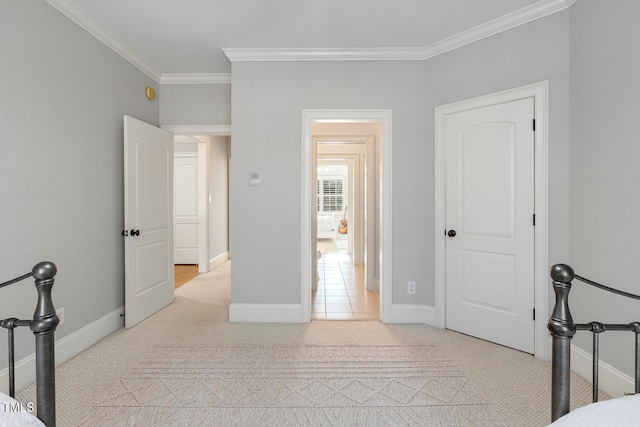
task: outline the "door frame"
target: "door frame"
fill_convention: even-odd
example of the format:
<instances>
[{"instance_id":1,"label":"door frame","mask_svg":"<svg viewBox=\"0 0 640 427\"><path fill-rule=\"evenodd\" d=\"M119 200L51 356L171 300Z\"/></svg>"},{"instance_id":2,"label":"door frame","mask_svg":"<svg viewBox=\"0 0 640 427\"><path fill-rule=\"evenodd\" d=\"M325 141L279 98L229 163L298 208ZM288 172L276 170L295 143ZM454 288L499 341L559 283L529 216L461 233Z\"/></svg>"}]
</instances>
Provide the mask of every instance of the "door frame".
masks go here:
<instances>
[{"instance_id":1,"label":"door frame","mask_svg":"<svg viewBox=\"0 0 640 427\"><path fill-rule=\"evenodd\" d=\"M198 204L198 215L199 219L198 236L198 273L205 273L210 270L209 245L209 198L208 187L209 165L209 138L203 139L196 138L189 142L198 142L198 179L199 183ZM177 136L187 136L196 137L200 135L208 135L231 136L231 126L223 125L162 125L161 128L170 132ZM204 200L204 204L199 202Z\"/></svg>"},{"instance_id":2,"label":"door frame","mask_svg":"<svg viewBox=\"0 0 640 427\"><path fill-rule=\"evenodd\" d=\"M435 112L435 235L439 237L435 238L435 299L436 327L446 328L446 240L441 231L446 229L445 188L445 175L446 171L444 123L447 115L478 108L529 98L534 98L535 135L534 166L535 176L534 180L535 192L535 224L534 277L535 294L534 301L536 312L534 324L534 356L549 361L549 343L547 327L549 312L549 278L548 274L549 262L549 205L548 201L549 193L549 81L543 81L537 83L436 107Z\"/></svg>"},{"instance_id":3,"label":"door frame","mask_svg":"<svg viewBox=\"0 0 640 427\"><path fill-rule=\"evenodd\" d=\"M315 172L313 168L315 161L315 143L312 137L312 123L319 121L352 122L369 122L381 124L381 133L380 150L382 157L378 180L380 184L380 197L376 204L379 210L381 231L378 236L380 244L379 265L380 289L380 318L382 323L393 323L392 314L392 192L392 110L362 110L340 109L332 110L302 109L302 164L301 195L301 313L302 321L309 322L311 318L311 296L312 285L316 278L316 274L312 269L315 245L312 241L312 232L315 222L312 217L312 194L315 198Z\"/></svg>"}]
</instances>

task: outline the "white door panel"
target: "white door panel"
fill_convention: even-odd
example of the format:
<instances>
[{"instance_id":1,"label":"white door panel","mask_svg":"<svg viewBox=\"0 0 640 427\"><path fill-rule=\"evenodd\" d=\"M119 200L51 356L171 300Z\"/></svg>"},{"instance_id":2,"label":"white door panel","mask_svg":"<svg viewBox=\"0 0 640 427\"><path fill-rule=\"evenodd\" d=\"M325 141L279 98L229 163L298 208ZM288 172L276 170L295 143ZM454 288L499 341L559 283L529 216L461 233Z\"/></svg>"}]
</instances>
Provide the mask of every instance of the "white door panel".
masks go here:
<instances>
[{"instance_id":1,"label":"white door panel","mask_svg":"<svg viewBox=\"0 0 640 427\"><path fill-rule=\"evenodd\" d=\"M462 285L462 296L461 303L468 305L514 315L515 309L514 295L509 284L515 282L515 260L512 255L494 254L483 251L475 251L465 250L461 252Z\"/></svg>"},{"instance_id":2,"label":"white door panel","mask_svg":"<svg viewBox=\"0 0 640 427\"><path fill-rule=\"evenodd\" d=\"M460 112L447 116L445 124L446 158L446 214L447 230L455 230L455 237L447 237L446 258L446 323L448 328L529 352L534 351L534 227L532 222L534 211L534 136L532 125L534 107L532 98Z\"/></svg>"},{"instance_id":3,"label":"white door panel","mask_svg":"<svg viewBox=\"0 0 640 427\"><path fill-rule=\"evenodd\" d=\"M124 203L125 233L125 325L128 329L174 300L173 244L172 220L173 158L173 135L165 131L131 117L124 116L124 166L125 199Z\"/></svg>"},{"instance_id":4,"label":"white door panel","mask_svg":"<svg viewBox=\"0 0 640 427\"><path fill-rule=\"evenodd\" d=\"M198 236L199 220L198 191L199 187L198 172L198 158L184 157L186 158L176 158L174 162L174 260L175 264L198 264Z\"/></svg>"},{"instance_id":5,"label":"white door panel","mask_svg":"<svg viewBox=\"0 0 640 427\"><path fill-rule=\"evenodd\" d=\"M176 224L175 231L175 247L180 248L197 247L197 224L191 224L188 223L184 224ZM181 263L176 261L176 265L177 264Z\"/></svg>"},{"instance_id":6,"label":"white door panel","mask_svg":"<svg viewBox=\"0 0 640 427\"><path fill-rule=\"evenodd\" d=\"M514 198L514 163L513 159L514 151L513 124L499 123L494 123L473 127L462 133L461 138L460 155L462 164L460 169L461 179L460 185L461 218L464 222L460 226L462 233L469 234L513 237L514 213L512 209ZM487 203L487 194L486 189L491 189L491 203Z\"/></svg>"}]
</instances>

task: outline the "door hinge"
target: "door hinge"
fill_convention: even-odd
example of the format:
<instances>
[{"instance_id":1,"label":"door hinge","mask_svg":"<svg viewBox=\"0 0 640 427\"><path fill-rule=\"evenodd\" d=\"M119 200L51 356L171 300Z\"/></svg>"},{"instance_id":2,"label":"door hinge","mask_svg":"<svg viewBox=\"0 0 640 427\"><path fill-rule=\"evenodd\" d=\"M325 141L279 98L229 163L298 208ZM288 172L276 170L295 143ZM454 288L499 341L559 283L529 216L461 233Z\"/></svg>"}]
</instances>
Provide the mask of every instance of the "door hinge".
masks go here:
<instances>
[{"instance_id":1,"label":"door hinge","mask_svg":"<svg viewBox=\"0 0 640 427\"><path fill-rule=\"evenodd\" d=\"M535 133L536 127L536 122L535 117L532 121L533 125L533 130Z\"/></svg>"},{"instance_id":2,"label":"door hinge","mask_svg":"<svg viewBox=\"0 0 640 427\"><path fill-rule=\"evenodd\" d=\"M536 215L534 214L533 213L532 218L533 226L537 225L536 224Z\"/></svg>"},{"instance_id":3,"label":"door hinge","mask_svg":"<svg viewBox=\"0 0 640 427\"><path fill-rule=\"evenodd\" d=\"M535 321L536 316L535 315L535 308L533 308L533 320Z\"/></svg>"}]
</instances>

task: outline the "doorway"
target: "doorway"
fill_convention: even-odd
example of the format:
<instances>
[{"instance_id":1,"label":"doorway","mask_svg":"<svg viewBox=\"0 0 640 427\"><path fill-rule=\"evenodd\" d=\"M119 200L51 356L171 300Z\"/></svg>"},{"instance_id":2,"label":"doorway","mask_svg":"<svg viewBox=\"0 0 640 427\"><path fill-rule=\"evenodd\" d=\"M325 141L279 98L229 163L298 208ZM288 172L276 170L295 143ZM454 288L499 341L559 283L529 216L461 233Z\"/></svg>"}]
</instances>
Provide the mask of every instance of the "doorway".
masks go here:
<instances>
[{"instance_id":1,"label":"doorway","mask_svg":"<svg viewBox=\"0 0 640 427\"><path fill-rule=\"evenodd\" d=\"M318 128L334 125L350 130L341 132L353 134L358 125L376 127L374 142L371 146L372 154L369 158L377 160L368 166L375 176L374 185L367 186L367 191L371 191L371 197L367 198L373 205L373 212L366 222L367 226L366 235L372 237L366 239L365 257L369 257L369 263L365 262L366 268L365 274L368 287L373 287L379 296L380 318L382 322L392 322L391 297L391 269L392 265L391 226L391 112L387 110L303 110L303 164L302 249L301 311L303 319L311 320L312 298L312 290L318 281L317 256L317 210L316 206L317 180L317 151L316 142L320 139L331 142L336 142L335 134L327 139ZM354 134L362 136L362 131Z\"/></svg>"},{"instance_id":2,"label":"doorway","mask_svg":"<svg viewBox=\"0 0 640 427\"><path fill-rule=\"evenodd\" d=\"M204 219L203 227L199 231L207 231L203 233L198 233L198 239L199 257L196 268L197 273L206 272L222 264L230 259L229 242L229 176L231 145L231 126L215 125L163 125L162 128L176 134L175 144L188 143L192 144L191 148L182 151L189 156L198 158L198 187L201 192L199 208L209 210L200 217ZM193 265L184 269L179 268L174 271L177 285L179 276L183 282L193 274Z\"/></svg>"},{"instance_id":3,"label":"doorway","mask_svg":"<svg viewBox=\"0 0 640 427\"><path fill-rule=\"evenodd\" d=\"M208 137L200 135L174 135L174 177L173 220L174 246L174 261L175 265L196 266L198 273L205 273L209 271L209 205L207 201L208 195L209 143Z\"/></svg>"},{"instance_id":4,"label":"doorway","mask_svg":"<svg viewBox=\"0 0 640 427\"><path fill-rule=\"evenodd\" d=\"M366 216L366 206L373 207L375 203L367 203L366 189L374 184L375 177L366 174L367 155L367 146L374 143L374 137L364 137L351 140L347 137L339 138L339 141L332 141L330 135L323 137L313 136L316 147L316 179L317 199L313 208L317 213L317 264L318 278L312 292L312 320L379 320L380 304L378 294L371 283L373 279L371 275L366 274L367 223L366 218L375 216L372 212Z\"/></svg>"},{"instance_id":5,"label":"doorway","mask_svg":"<svg viewBox=\"0 0 640 427\"><path fill-rule=\"evenodd\" d=\"M520 312L532 326L532 348L526 349L542 359L548 359L548 343L546 325L549 305L548 280L548 82L539 83L436 108L435 114L436 134L436 174L436 228L441 237L436 240L436 303L437 327L449 327L450 298L457 298L468 306L482 306L490 311L506 313L510 310ZM450 261L453 256L450 252L451 241L459 237L457 227L463 226L469 231L472 224L451 223L451 212L455 207L448 204L451 181L450 174L452 166L447 158L447 134L449 121L456 117L465 119L464 112L476 113L492 107L513 105L520 102L529 103L531 112L528 118L516 126L533 131L534 144L526 149L530 158L533 177L530 181L533 187L531 192L533 199L528 209L533 212L526 212L518 221L532 231L532 248L525 257L533 258L529 272L524 275L529 277L532 306L515 308L514 295L507 287L497 292L485 278L485 285L489 287L496 297L489 301L485 298L483 304L473 301L472 291L461 294L450 294L450 285L457 286L453 281L464 282L464 277L456 279L454 271L450 270ZM516 256L499 255L497 249L487 257L492 257L492 261L505 265L514 260ZM485 121L491 125L464 128L463 132L481 129L485 130L502 123L506 124L510 120L494 119ZM463 255L473 264L469 254L478 254L476 250L468 248ZM520 333L517 328L500 334L516 335ZM510 240L503 230L504 235L497 244ZM486 233L477 233L476 240L481 240ZM470 270L465 267L461 270L465 275ZM511 189L503 194L516 194ZM468 333L478 336L477 330ZM496 182L504 183L502 178ZM503 326L509 327L509 322Z\"/></svg>"}]
</instances>

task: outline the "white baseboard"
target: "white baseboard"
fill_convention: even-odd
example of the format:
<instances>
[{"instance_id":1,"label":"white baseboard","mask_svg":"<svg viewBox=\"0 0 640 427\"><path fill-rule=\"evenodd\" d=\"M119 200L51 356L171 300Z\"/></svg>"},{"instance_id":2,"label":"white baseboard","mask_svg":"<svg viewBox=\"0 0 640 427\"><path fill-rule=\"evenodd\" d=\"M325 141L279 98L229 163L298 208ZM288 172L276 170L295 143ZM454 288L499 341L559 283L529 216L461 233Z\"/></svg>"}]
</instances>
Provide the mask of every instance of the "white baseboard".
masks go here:
<instances>
[{"instance_id":1,"label":"white baseboard","mask_svg":"<svg viewBox=\"0 0 640 427\"><path fill-rule=\"evenodd\" d=\"M108 314L86 326L56 341L55 348L55 360L57 366L77 355L110 334L124 326L124 319L121 315L124 311L124 306ZM36 374L35 351L34 353L15 363L15 382L16 390L22 389L36 380ZM0 389L3 393L8 394L8 368L4 368L0 373Z\"/></svg>"},{"instance_id":2,"label":"white baseboard","mask_svg":"<svg viewBox=\"0 0 640 427\"><path fill-rule=\"evenodd\" d=\"M608 364L601 361L599 362L598 385L601 390L613 397L623 397L625 392L634 392L634 379ZM592 381L592 373L593 359L591 353L571 344L571 369L579 375L591 383Z\"/></svg>"},{"instance_id":3,"label":"white baseboard","mask_svg":"<svg viewBox=\"0 0 640 427\"><path fill-rule=\"evenodd\" d=\"M433 325L431 326L436 326L436 312L435 307L423 305L406 305L394 304L392 307L392 323L399 324L415 323Z\"/></svg>"},{"instance_id":4,"label":"white baseboard","mask_svg":"<svg viewBox=\"0 0 640 427\"><path fill-rule=\"evenodd\" d=\"M213 258L209 261L209 270L210 270L214 269L230 259L229 256L229 252L227 251Z\"/></svg>"},{"instance_id":5,"label":"white baseboard","mask_svg":"<svg viewBox=\"0 0 640 427\"><path fill-rule=\"evenodd\" d=\"M301 313L302 309L300 304L290 304L286 305L278 304L235 304L231 303L229 309L229 322L236 322L274 323L303 323L302 317Z\"/></svg>"}]
</instances>

